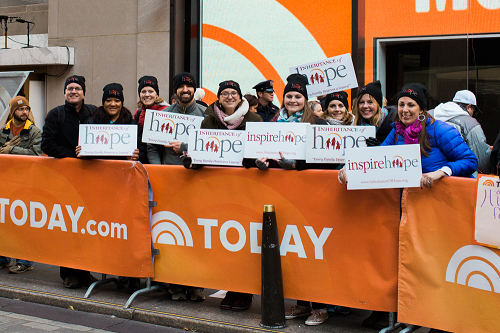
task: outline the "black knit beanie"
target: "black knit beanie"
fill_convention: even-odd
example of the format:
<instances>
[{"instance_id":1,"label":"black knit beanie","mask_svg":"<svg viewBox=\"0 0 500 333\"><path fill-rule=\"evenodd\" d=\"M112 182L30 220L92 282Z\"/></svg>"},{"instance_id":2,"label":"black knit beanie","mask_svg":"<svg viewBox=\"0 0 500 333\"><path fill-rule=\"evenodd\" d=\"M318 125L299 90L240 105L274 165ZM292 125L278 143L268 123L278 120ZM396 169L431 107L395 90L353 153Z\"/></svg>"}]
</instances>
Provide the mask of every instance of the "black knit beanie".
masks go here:
<instances>
[{"instance_id":1,"label":"black knit beanie","mask_svg":"<svg viewBox=\"0 0 500 333\"><path fill-rule=\"evenodd\" d=\"M68 77L65 82L64 91L65 91L67 86L72 83L75 83L81 86L82 89L85 96L86 89L85 82L85 78L82 76L74 75L69 77Z\"/></svg>"},{"instance_id":2,"label":"black knit beanie","mask_svg":"<svg viewBox=\"0 0 500 333\"><path fill-rule=\"evenodd\" d=\"M292 74L287 77L287 83L284 89L283 98L287 92L294 91L301 93L305 98L307 101L308 99L307 86L308 82L307 78L304 76L300 74Z\"/></svg>"},{"instance_id":3,"label":"black knit beanie","mask_svg":"<svg viewBox=\"0 0 500 333\"><path fill-rule=\"evenodd\" d=\"M415 101L419 105L422 110L426 110L426 99L427 91L426 86L420 83L409 83L405 85L404 85L402 89L398 94L397 99L398 97L398 102L401 97L409 97Z\"/></svg>"},{"instance_id":4,"label":"black knit beanie","mask_svg":"<svg viewBox=\"0 0 500 333\"><path fill-rule=\"evenodd\" d=\"M239 84L236 82L232 80L229 80L219 83L219 88L217 93L217 97L219 98L221 93L224 89L230 88L236 90L241 98L242 96L241 90Z\"/></svg>"},{"instance_id":5,"label":"black knit beanie","mask_svg":"<svg viewBox=\"0 0 500 333\"><path fill-rule=\"evenodd\" d=\"M102 104L104 104L105 100L108 98L113 97L118 99L123 103L124 99L123 92L123 88L121 84L117 83L110 83L103 88Z\"/></svg>"},{"instance_id":6,"label":"black knit beanie","mask_svg":"<svg viewBox=\"0 0 500 333\"><path fill-rule=\"evenodd\" d=\"M194 76L190 73L186 72L182 72L174 76L173 81L173 91L175 94L180 85L185 84L190 85L194 88L196 89L197 88L196 83Z\"/></svg>"},{"instance_id":7,"label":"black knit beanie","mask_svg":"<svg viewBox=\"0 0 500 333\"><path fill-rule=\"evenodd\" d=\"M337 92L331 93L326 95L325 100L325 106L327 110L328 108L328 107L331 101L334 100L338 100L343 103L346 109L349 110L348 93L344 91L339 91L341 92Z\"/></svg>"},{"instance_id":8,"label":"black knit beanie","mask_svg":"<svg viewBox=\"0 0 500 333\"><path fill-rule=\"evenodd\" d=\"M159 94L159 90L157 78L153 76L144 76L140 78L138 82L139 83L138 92L139 96L142 89L147 86L152 87L156 92L158 96Z\"/></svg>"},{"instance_id":9,"label":"black knit beanie","mask_svg":"<svg viewBox=\"0 0 500 333\"><path fill-rule=\"evenodd\" d=\"M367 94L371 95L377 102L381 108L383 105L383 101L381 88L381 84L379 80L376 81L372 82L361 88L358 93L358 100L360 99L362 95Z\"/></svg>"}]
</instances>

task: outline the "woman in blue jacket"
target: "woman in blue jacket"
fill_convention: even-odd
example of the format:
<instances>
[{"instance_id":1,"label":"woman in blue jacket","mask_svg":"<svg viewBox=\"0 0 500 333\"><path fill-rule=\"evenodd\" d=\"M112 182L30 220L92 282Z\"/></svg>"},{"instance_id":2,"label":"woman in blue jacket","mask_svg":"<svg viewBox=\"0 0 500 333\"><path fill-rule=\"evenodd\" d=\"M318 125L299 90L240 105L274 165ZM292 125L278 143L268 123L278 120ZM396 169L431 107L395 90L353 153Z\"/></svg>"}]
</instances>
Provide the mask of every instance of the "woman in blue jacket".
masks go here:
<instances>
[{"instance_id":1,"label":"woman in blue jacket","mask_svg":"<svg viewBox=\"0 0 500 333\"><path fill-rule=\"evenodd\" d=\"M398 110L392 130L381 145L385 146L390 145L419 144L422 158L422 170L421 187L431 188L434 181L438 180L445 176L470 177L477 167L477 158L464 141L459 132L452 126L433 118L426 110L426 87L419 83L409 83L402 88L398 95ZM344 184L347 180L344 168L339 174L339 181Z\"/></svg>"}]
</instances>

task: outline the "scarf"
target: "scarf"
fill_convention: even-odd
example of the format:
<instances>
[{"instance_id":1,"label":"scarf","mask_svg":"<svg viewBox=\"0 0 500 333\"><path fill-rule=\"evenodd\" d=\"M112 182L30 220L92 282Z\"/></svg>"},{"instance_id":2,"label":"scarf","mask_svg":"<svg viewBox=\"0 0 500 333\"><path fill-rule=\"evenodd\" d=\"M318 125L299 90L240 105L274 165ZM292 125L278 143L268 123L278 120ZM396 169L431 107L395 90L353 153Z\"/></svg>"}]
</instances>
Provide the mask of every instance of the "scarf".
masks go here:
<instances>
[{"instance_id":1,"label":"scarf","mask_svg":"<svg viewBox=\"0 0 500 333\"><path fill-rule=\"evenodd\" d=\"M237 128L242 122L244 118L244 115L234 120L227 120L229 121L224 120L228 117L228 115L218 108L216 103L215 102L213 106L214 112L217 117L229 130L233 130Z\"/></svg>"},{"instance_id":2,"label":"scarf","mask_svg":"<svg viewBox=\"0 0 500 333\"><path fill-rule=\"evenodd\" d=\"M396 132L398 135L402 135L404 138L404 143L407 144L418 144L418 137L422 129L422 125L421 125L420 121L416 120L412 125L406 126L399 121L395 122L396 128Z\"/></svg>"},{"instance_id":3,"label":"scarf","mask_svg":"<svg viewBox=\"0 0 500 333\"><path fill-rule=\"evenodd\" d=\"M142 127L144 127L144 124L146 109L158 110L156 111L162 110L168 106L169 105L156 104L148 107L147 107L143 105L140 111L138 122L138 124ZM139 112L139 110L135 111L138 112Z\"/></svg>"},{"instance_id":4,"label":"scarf","mask_svg":"<svg viewBox=\"0 0 500 333\"><path fill-rule=\"evenodd\" d=\"M295 113L289 117L287 115L285 108L282 108L280 111L279 116L277 122L297 122L297 123L301 121L304 111L302 110L298 112Z\"/></svg>"},{"instance_id":5,"label":"scarf","mask_svg":"<svg viewBox=\"0 0 500 333\"><path fill-rule=\"evenodd\" d=\"M341 120L336 119L332 118L327 118L326 121L331 125L343 125L343 121Z\"/></svg>"}]
</instances>

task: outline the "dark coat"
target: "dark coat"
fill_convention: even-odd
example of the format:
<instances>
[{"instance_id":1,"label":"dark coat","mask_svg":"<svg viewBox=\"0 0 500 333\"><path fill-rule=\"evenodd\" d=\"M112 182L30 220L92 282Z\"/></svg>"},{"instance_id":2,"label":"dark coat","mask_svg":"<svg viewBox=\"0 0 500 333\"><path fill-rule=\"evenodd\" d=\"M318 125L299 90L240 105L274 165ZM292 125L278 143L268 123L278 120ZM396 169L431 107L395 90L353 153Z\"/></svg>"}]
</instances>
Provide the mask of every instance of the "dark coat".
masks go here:
<instances>
[{"instance_id":1,"label":"dark coat","mask_svg":"<svg viewBox=\"0 0 500 333\"><path fill-rule=\"evenodd\" d=\"M90 116L92 112L96 107L93 105L88 105L84 103L79 113L76 110L72 105L66 102L64 106L54 108L48 112L43 129L41 147L43 152L49 156L60 158L67 157L76 157L75 149L78 144L79 130L79 123L85 123ZM64 108L64 121L60 123L58 108Z\"/></svg>"}]
</instances>

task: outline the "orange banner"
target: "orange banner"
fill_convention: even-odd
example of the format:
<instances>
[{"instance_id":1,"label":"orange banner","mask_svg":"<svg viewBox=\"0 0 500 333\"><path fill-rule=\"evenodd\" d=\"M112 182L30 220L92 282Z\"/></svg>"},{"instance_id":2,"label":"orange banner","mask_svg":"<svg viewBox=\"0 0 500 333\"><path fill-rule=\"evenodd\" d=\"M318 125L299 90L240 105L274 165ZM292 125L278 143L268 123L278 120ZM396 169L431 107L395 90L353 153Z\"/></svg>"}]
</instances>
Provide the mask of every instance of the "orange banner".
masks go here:
<instances>
[{"instance_id":1,"label":"orange banner","mask_svg":"<svg viewBox=\"0 0 500 333\"><path fill-rule=\"evenodd\" d=\"M337 182L337 171L329 170L288 171L282 170L261 171L256 169L204 167L200 170L187 170L180 166L146 165L150 178L157 207L153 209L152 236L155 246L161 253L155 257L155 280L159 281L259 294L261 290L261 259L260 252L263 205L275 204L281 249L285 297L373 310L396 311L397 251L400 208L399 207L399 189L348 191Z\"/></svg>"},{"instance_id":2,"label":"orange banner","mask_svg":"<svg viewBox=\"0 0 500 333\"><path fill-rule=\"evenodd\" d=\"M38 157L4 155L0 157L0 176L2 180L2 190L0 194L0 255L115 275L138 277L151 277L153 273L152 263L148 195L148 175L142 164L125 161L80 160L71 158L61 159Z\"/></svg>"},{"instance_id":3,"label":"orange banner","mask_svg":"<svg viewBox=\"0 0 500 333\"><path fill-rule=\"evenodd\" d=\"M432 189L406 189L403 195L403 213L400 231L400 248L398 314L398 320L402 322L454 332L500 332L500 319L498 312L500 305L500 251L473 244L474 228L474 207L476 199L476 180L450 177L435 183Z\"/></svg>"}]
</instances>

